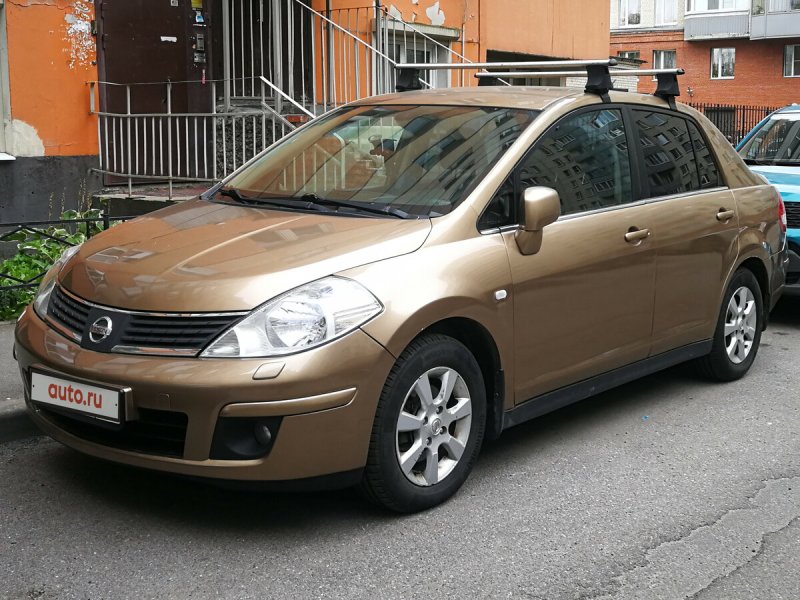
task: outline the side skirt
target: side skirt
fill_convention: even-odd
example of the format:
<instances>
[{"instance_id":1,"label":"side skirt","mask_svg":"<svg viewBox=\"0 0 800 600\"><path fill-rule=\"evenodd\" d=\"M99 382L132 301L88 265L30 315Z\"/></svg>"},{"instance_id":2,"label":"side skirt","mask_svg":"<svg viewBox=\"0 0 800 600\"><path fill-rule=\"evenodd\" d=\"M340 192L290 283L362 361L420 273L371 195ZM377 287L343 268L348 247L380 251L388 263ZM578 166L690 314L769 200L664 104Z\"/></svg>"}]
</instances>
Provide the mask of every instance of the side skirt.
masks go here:
<instances>
[{"instance_id":1,"label":"side skirt","mask_svg":"<svg viewBox=\"0 0 800 600\"><path fill-rule=\"evenodd\" d=\"M683 362L710 354L713 341L707 340L692 344L654 356L536 397L523 403L503 415L503 430L559 409L571 404Z\"/></svg>"}]
</instances>

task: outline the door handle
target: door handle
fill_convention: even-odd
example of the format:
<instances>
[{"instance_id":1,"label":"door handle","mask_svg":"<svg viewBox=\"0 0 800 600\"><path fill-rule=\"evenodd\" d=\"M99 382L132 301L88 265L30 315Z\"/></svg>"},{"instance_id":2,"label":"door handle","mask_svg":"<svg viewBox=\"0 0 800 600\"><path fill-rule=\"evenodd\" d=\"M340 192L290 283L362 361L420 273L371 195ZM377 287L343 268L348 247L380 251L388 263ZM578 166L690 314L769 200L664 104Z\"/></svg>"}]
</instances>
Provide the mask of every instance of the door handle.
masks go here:
<instances>
[{"instance_id":1,"label":"door handle","mask_svg":"<svg viewBox=\"0 0 800 600\"><path fill-rule=\"evenodd\" d=\"M637 245L650 236L650 229L639 229L635 227L631 227L628 231L624 236L625 241L632 244Z\"/></svg>"},{"instance_id":2,"label":"door handle","mask_svg":"<svg viewBox=\"0 0 800 600\"><path fill-rule=\"evenodd\" d=\"M732 219L735 215L735 210L727 210L723 208L720 208L716 216L717 220L721 222L726 222Z\"/></svg>"}]
</instances>

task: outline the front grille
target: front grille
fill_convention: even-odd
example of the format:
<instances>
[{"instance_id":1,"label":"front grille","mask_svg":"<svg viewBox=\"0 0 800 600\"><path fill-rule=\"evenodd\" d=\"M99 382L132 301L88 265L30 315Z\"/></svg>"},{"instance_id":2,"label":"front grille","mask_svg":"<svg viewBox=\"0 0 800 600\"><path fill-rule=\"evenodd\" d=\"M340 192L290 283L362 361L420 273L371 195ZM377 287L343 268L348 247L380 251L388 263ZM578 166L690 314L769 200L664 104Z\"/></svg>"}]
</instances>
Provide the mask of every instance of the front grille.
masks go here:
<instances>
[{"instance_id":1,"label":"front grille","mask_svg":"<svg viewBox=\"0 0 800 600\"><path fill-rule=\"evenodd\" d=\"M80 338L86 325L90 309L87 305L68 295L64 292L60 286L56 286L50 301L48 310L49 316L75 335Z\"/></svg>"},{"instance_id":2,"label":"front grille","mask_svg":"<svg viewBox=\"0 0 800 600\"><path fill-rule=\"evenodd\" d=\"M69 433L84 440L109 447L160 456L182 457L185 442L188 420L188 416L183 413L139 408L139 420L125 422L121 428L115 429L53 411L40 405L39 408L47 420Z\"/></svg>"},{"instance_id":3,"label":"front grille","mask_svg":"<svg viewBox=\"0 0 800 600\"><path fill-rule=\"evenodd\" d=\"M48 317L57 328L69 334L85 346L97 351L146 354L166 354L188 356L194 356L246 313L196 314L167 313L159 314L126 311L90 304L56 285L48 307ZM109 317L113 323L112 336L101 345L86 346L87 331L89 326L103 315Z\"/></svg>"},{"instance_id":4,"label":"front grille","mask_svg":"<svg viewBox=\"0 0 800 600\"><path fill-rule=\"evenodd\" d=\"M202 348L229 327L234 319L228 316L216 317L196 317L144 316L132 315L120 338L120 345L125 346L161 348Z\"/></svg>"},{"instance_id":5,"label":"front grille","mask_svg":"<svg viewBox=\"0 0 800 600\"><path fill-rule=\"evenodd\" d=\"M785 207L787 220L787 224L789 228L800 228L800 202L786 202Z\"/></svg>"}]
</instances>

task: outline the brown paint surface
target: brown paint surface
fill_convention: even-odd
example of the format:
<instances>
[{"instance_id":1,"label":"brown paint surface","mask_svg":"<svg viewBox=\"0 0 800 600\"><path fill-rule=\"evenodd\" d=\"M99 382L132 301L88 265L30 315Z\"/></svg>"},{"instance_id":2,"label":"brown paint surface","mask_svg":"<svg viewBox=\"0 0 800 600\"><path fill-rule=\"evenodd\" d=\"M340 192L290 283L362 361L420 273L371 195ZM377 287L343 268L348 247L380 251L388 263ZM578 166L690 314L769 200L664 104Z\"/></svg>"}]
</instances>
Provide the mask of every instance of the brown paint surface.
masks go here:
<instances>
[{"instance_id":1,"label":"brown paint surface","mask_svg":"<svg viewBox=\"0 0 800 600\"><path fill-rule=\"evenodd\" d=\"M66 16L72 12L75 3L64 0L12 0L6 4L9 54L9 70L12 118L23 121L36 129L44 145L46 155L65 156L89 155L98 153L96 118L89 114L89 81L97 79L94 51L85 60L74 61L71 52L71 43L68 37Z\"/></svg>"}]
</instances>

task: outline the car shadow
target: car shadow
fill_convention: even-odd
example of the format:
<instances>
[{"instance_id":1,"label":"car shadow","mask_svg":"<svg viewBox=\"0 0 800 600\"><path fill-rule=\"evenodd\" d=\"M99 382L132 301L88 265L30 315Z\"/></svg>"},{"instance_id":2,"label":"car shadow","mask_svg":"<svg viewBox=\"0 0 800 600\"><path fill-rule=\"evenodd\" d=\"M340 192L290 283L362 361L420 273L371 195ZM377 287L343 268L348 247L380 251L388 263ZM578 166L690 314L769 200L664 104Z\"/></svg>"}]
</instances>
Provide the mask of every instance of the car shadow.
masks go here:
<instances>
[{"instance_id":1,"label":"car shadow","mask_svg":"<svg viewBox=\"0 0 800 600\"><path fill-rule=\"evenodd\" d=\"M109 463L65 449L55 454L53 472L70 474L70 482L80 487L88 496L97 497L125 513L159 518L189 527L225 531L292 531L331 522L357 524L391 522L397 519L397 515L370 504L355 489L294 493L222 487L210 481L192 479ZM653 401L647 391L691 384L697 377L690 365L683 365L644 378L572 405L508 430L497 440L485 444L472 475L475 481L496 477L498 469L515 469L514 462L508 458L511 453L521 458L538 453L541 447L591 430L623 415L644 413Z\"/></svg>"},{"instance_id":2,"label":"car shadow","mask_svg":"<svg viewBox=\"0 0 800 600\"><path fill-rule=\"evenodd\" d=\"M770 330L780 330L780 328L785 328L800 329L800 294L784 295L770 314Z\"/></svg>"}]
</instances>

